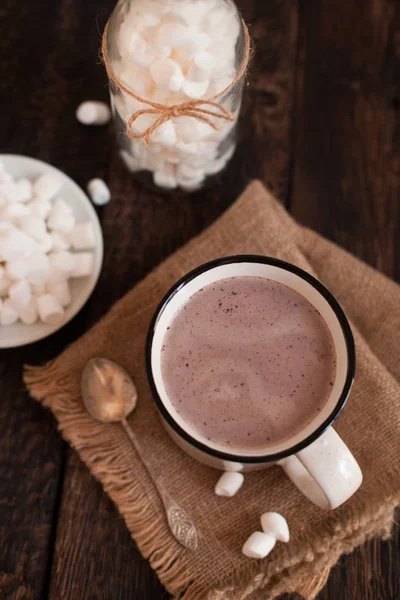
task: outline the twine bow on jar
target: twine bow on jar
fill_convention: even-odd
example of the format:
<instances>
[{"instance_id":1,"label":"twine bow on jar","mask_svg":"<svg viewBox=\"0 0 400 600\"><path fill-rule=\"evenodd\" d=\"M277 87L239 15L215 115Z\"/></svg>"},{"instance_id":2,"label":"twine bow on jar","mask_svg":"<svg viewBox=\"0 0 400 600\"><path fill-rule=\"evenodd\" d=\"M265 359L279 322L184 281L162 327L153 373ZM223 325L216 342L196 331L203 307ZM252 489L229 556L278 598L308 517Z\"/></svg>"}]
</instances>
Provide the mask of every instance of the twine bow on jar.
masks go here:
<instances>
[{"instance_id":1,"label":"twine bow on jar","mask_svg":"<svg viewBox=\"0 0 400 600\"><path fill-rule=\"evenodd\" d=\"M109 59L107 45L108 23L105 28L102 40L102 57L109 79L122 91L135 100L150 107L135 111L130 117L127 123L126 134L130 139L142 139L145 146L149 145L152 133L165 123L175 118L186 116L193 117L207 124L214 130L218 130L218 126L213 120L218 119L229 121L234 121L234 115L223 107L221 103L215 101L232 89L245 73L250 59L251 43L248 28L242 19L244 35L244 56L239 70L235 78L229 85L216 95L207 99L194 99L178 104L173 105L161 104L139 96L121 82L112 70ZM132 129L133 124L141 115L158 115L154 122L142 132L134 133ZM203 107L213 107L214 111Z\"/></svg>"}]
</instances>

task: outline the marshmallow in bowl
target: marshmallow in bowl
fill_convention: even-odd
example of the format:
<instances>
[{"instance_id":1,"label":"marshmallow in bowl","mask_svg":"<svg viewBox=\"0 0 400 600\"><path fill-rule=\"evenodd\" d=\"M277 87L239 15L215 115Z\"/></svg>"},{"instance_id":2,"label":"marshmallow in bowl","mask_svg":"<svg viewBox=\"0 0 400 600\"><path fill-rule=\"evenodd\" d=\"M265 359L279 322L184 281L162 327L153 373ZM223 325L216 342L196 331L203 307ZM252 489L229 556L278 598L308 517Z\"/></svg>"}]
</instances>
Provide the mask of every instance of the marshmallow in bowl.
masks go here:
<instances>
[{"instance_id":1,"label":"marshmallow in bowl","mask_svg":"<svg viewBox=\"0 0 400 600\"><path fill-rule=\"evenodd\" d=\"M75 215L67 200L60 196L62 189L62 181L57 174L46 173L33 182L26 179L15 180L6 170L4 165L0 164L0 326L11 326L19 320L26 325L33 325L39 318L42 322L55 325L63 321L65 309L72 303L69 279L76 277L86 277L92 273L94 261L92 250L95 246L94 228L91 222L76 223Z\"/></svg>"}]
</instances>

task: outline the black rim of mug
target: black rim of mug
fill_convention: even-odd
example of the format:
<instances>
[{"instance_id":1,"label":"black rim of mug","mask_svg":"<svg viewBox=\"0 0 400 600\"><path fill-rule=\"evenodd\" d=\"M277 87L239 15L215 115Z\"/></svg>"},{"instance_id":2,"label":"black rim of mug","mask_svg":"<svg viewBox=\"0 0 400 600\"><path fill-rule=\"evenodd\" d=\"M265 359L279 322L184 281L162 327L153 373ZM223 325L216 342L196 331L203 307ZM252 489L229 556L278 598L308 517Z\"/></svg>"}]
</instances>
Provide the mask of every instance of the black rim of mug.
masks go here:
<instances>
[{"instance_id":1,"label":"black rim of mug","mask_svg":"<svg viewBox=\"0 0 400 600\"><path fill-rule=\"evenodd\" d=\"M349 395L355 375L356 362L354 338L348 321L339 303L323 284L314 277L299 267L275 258L258 255L238 255L215 259L196 268L184 276L170 288L156 309L149 327L146 343L146 365L147 375L153 397L158 409L165 420L179 436L194 447L213 457L227 461L251 464L276 462L296 453L308 446L318 438L335 420L343 408ZM341 327L347 349L347 373L342 391L334 408L327 419L314 431L302 441L283 451L272 454L263 455L247 456L221 451L210 447L194 438L175 421L165 406L158 392L153 375L151 361L152 346L155 331L159 318L174 295L188 283L201 274L216 267L241 262L259 263L278 267L293 273L303 279L315 288L325 299L333 310Z\"/></svg>"}]
</instances>

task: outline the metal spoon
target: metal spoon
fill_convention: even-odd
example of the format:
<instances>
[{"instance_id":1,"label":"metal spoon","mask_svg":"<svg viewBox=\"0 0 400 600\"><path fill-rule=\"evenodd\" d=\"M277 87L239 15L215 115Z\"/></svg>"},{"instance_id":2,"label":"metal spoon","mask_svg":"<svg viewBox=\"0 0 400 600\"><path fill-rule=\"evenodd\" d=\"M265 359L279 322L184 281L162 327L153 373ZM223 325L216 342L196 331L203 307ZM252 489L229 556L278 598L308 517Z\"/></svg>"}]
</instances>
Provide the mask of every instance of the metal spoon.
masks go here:
<instances>
[{"instance_id":1,"label":"metal spoon","mask_svg":"<svg viewBox=\"0 0 400 600\"><path fill-rule=\"evenodd\" d=\"M131 378L124 369L112 361L102 358L93 358L86 365L83 372L81 382L81 390L84 403L89 413L96 419L102 422L120 422L125 430L148 472L154 484L163 503L171 532L178 542L187 549L196 550L198 545L197 531L193 522L185 512L171 497L165 485L162 477L158 471L145 455L134 433L125 418L136 408L137 398L137 390Z\"/></svg>"}]
</instances>

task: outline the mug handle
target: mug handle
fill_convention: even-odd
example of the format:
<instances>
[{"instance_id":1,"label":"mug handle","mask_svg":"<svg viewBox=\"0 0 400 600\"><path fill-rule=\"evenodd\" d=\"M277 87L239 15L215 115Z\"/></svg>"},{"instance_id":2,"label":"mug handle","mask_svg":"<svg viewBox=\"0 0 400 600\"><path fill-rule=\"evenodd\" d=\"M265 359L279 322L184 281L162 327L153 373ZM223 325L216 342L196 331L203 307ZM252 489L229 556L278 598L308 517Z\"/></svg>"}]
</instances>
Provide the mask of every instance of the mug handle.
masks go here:
<instances>
[{"instance_id":1,"label":"mug handle","mask_svg":"<svg viewBox=\"0 0 400 600\"><path fill-rule=\"evenodd\" d=\"M328 510L333 510L350 498L360 486L362 481L362 472L357 462L346 445L333 428L329 427L318 439L296 454L283 459L278 463L284 470L291 480L306 497L321 508Z\"/></svg>"}]
</instances>

